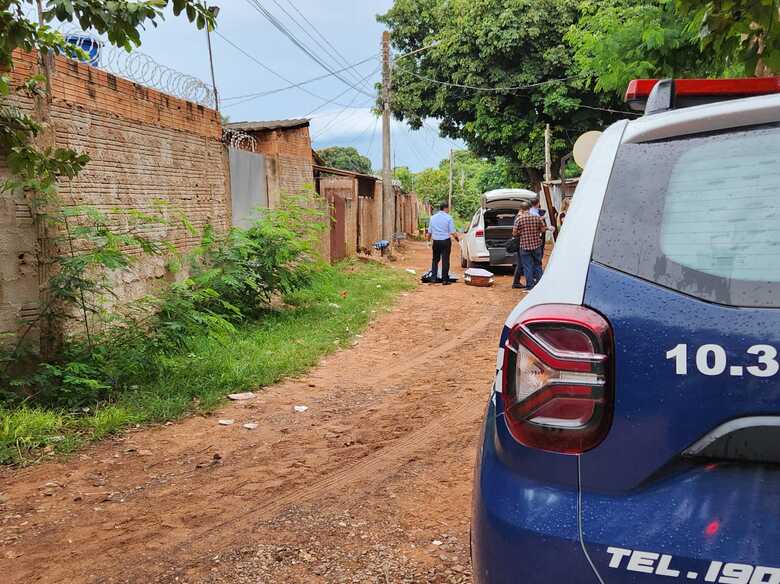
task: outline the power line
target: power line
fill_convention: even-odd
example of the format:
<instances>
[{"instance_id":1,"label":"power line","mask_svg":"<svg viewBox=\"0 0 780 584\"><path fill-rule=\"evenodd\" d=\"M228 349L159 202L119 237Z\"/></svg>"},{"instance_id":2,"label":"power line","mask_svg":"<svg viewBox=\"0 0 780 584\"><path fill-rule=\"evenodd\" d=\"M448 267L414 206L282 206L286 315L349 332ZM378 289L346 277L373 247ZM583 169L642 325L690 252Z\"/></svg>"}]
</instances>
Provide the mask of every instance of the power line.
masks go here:
<instances>
[{"instance_id":1,"label":"power line","mask_svg":"<svg viewBox=\"0 0 780 584\"><path fill-rule=\"evenodd\" d=\"M336 66L348 65L348 61L344 57L327 39L317 28L295 5L291 0L286 0L287 4L304 20L308 27L304 26L299 20L280 4L278 0L272 0L276 5L293 23L327 55L332 59ZM325 45L307 29L311 29L314 33L325 41ZM350 72L351 78L356 81L358 79L353 72Z\"/></svg>"},{"instance_id":2,"label":"power line","mask_svg":"<svg viewBox=\"0 0 780 584\"><path fill-rule=\"evenodd\" d=\"M407 132L407 144L413 151L419 159L421 163L426 164L430 160L430 156L427 162L425 161L425 157L421 154L414 142L411 138L422 137L420 136L413 135L412 132Z\"/></svg>"},{"instance_id":3,"label":"power line","mask_svg":"<svg viewBox=\"0 0 780 584\"><path fill-rule=\"evenodd\" d=\"M278 30L315 62L342 82L359 92L369 97L374 97L336 72L323 60L301 41L272 13L262 6L258 0L245 0L272 24Z\"/></svg>"},{"instance_id":4,"label":"power line","mask_svg":"<svg viewBox=\"0 0 780 584\"><path fill-rule=\"evenodd\" d=\"M551 79L536 83L523 86L505 87L482 87L443 81L428 77L406 69L406 72L417 78L433 83L450 87L454 87L486 92L518 91L530 89L552 83L570 81L577 78L582 77L582 75L576 75L563 78ZM634 112L623 110L617 110L609 108L602 108L580 104L577 109L581 108L612 113L639 116L643 115Z\"/></svg>"},{"instance_id":5,"label":"power line","mask_svg":"<svg viewBox=\"0 0 780 584\"><path fill-rule=\"evenodd\" d=\"M213 32L230 45L249 59L268 72L276 77L289 84L294 85L296 83L282 75L263 63L217 30ZM327 103L333 103L333 101L316 94L301 86L299 89L309 95ZM231 107L244 102L239 102L228 105L227 107ZM254 98L250 98L245 101L250 101Z\"/></svg>"},{"instance_id":6,"label":"power line","mask_svg":"<svg viewBox=\"0 0 780 584\"><path fill-rule=\"evenodd\" d=\"M332 74L328 73L302 81L298 83L294 83L289 85L271 90L235 96L225 98L221 98L221 102L252 98L252 99L266 96L282 92L290 89L299 88L305 85L327 78L332 77ZM374 59L378 55L372 55L358 62L337 71L342 72L352 70L361 65Z\"/></svg>"},{"instance_id":7,"label":"power line","mask_svg":"<svg viewBox=\"0 0 780 584\"><path fill-rule=\"evenodd\" d=\"M459 149L462 149L463 145L456 142L450 138L446 136L442 136L439 130L432 128L425 123L425 120L422 120L422 127L426 129L436 138L448 142L453 146Z\"/></svg>"},{"instance_id":8,"label":"power line","mask_svg":"<svg viewBox=\"0 0 780 584\"><path fill-rule=\"evenodd\" d=\"M370 158L373 147L374 142L377 134L377 129L381 118L378 115L375 121L373 130L371 138L367 152L368 157Z\"/></svg>"},{"instance_id":9,"label":"power line","mask_svg":"<svg viewBox=\"0 0 780 584\"><path fill-rule=\"evenodd\" d=\"M603 108L581 104L576 108L578 109L582 108L591 110L602 111L612 113L637 116L642 116L643 114L635 112L622 110L617 110L609 108Z\"/></svg>"},{"instance_id":10,"label":"power line","mask_svg":"<svg viewBox=\"0 0 780 584\"><path fill-rule=\"evenodd\" d=\"M351 90L352 88L349 87L331 99L326 101L322 104L304 116L304 117L308 117L314 113L315 113L331 103L336 103L335 99L336 100ZM379 68L376 68L371 72L367 75L361 79L362 82L378 72ZM343 106L345 109L351 107L351 105L358 96L356 95L354 99L348 104ZM373 102L375 98L374 96L370 96ZM342 105L341 103L336 105Z\"/></svg>"},{"instance_id":11,"label":"power line","mask_svg":"<svg viewBox=\"0 0 780 584\"><path fill-rule=\"evenodd\" d=\"M486 92L519 91L533 88L556 82L565 82L582 76L578 75L563 78L553 79L521 86L501 87L483 87L449 82L436 79L422 75L407 69L406 72L417 78L433 83L450 87L454 87L467 89Z\"/></svg>"},{"instance_id":12,"label":"power line","mask_svg":"<svg viewBox=\"0 0 780 584\"><path fill-rule=\"evenodd\" d=\"M336 121L349 108L346 107L341 110L322 128L320 130L315 137L311 139L314 140L322 136ZM350 102L350 108L355 101L359 96L359 94L355 93L355 94ZM309 113L308 115L304 117L309 117Z\"/></svg>"}]
</instances>

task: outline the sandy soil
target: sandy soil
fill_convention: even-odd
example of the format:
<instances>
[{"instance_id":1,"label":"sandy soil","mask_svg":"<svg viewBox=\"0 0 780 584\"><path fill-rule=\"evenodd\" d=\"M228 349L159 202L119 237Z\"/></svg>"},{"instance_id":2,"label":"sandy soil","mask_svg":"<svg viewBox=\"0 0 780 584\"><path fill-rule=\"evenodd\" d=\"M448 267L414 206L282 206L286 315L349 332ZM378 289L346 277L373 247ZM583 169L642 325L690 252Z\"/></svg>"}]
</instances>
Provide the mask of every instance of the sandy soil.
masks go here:
<instances>
[{"instance_id":1,"label":"sandy soil","mask_svg":"<svg viewBox=\"0 0 780 584\"><path fill-rule=\"evenodd\" d=\"M178 423L139 430L90 448L66 460L0 472L0 577L4 583L109 583L194 582L213 583L470 582L468 537L472 470L480 422L494 371L495 352L502 322L522 294L510 288L511 278L504 274L493 289L425 284L402 296L391 311L379 315L353 348L330 355L306 376L263 389L251 401L231 403L212 416L195 416ZM409 243L395 268L425 270L429 253L424 243ZM235 419L232 426L219 426L219 419ZM308 405L306 412L294 412L294 405ZM254 431L242 427L247 422L259 423ZM452 265L460 265L455 251Z\"/></svg>"}]
</instances>

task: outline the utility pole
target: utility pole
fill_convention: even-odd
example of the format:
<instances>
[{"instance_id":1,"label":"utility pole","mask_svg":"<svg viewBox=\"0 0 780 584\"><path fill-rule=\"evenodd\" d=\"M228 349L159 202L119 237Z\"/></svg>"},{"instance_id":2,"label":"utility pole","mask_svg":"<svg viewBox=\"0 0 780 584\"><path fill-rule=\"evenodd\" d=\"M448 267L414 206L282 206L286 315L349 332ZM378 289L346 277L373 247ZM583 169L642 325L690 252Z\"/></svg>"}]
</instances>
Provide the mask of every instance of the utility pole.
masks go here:
<instances>
[{"instance_id":1,"label":"utility pole","mask_svg":"<svg viewBox=\"0 0 780 584\"><path fill-rule=\"evenodd\" d=\"M210 68L215 104L215 109L219 114L220 110L219 97L215 77L213 56L210 32L210 25L207 22L206 30ZM207 9L211 14L214 20L216 20L220 10L219 6L212 6Z\"/></svg>"},{"instance_id":2,"label":"utility pole","mask_svg":"<svg viewBox=\"0 0 780 584\"><path fill-rule=\"evenodd\" d=\"M382 212L382 238L392 243L393 237L395 203L394 199L393 180L391 164L391 139L390 135L391 129L390 119L391 107L391 68L390 45L390 31L384 31L382 35L382 57L383 61L382 74L382 98L383 106L382 119L383 141L383 170L382 175L383 189Z\"/></svg>"},{"instance_id":3,"label":"utility pole","mask_svg":"<svg viewBox=\"0 0 780 584\"><path fill-rule=\"evenodd\" d=\"M545 129L545 181L550 182L552 179L552 172L551 149L551 128L548 122Z\"/></svg>"},{"instance_id":4,"label":"utility pole","mask_svg":"<svg viewBox=\"0 0 780 584\"><path fill-rule=\"evenodd\" d=\"M453 151L454 150L450 149L449 154L449 183L448 204L450 208L449 211L452 212L452 205L453 183Z\"/></svg>"}]
</instances>

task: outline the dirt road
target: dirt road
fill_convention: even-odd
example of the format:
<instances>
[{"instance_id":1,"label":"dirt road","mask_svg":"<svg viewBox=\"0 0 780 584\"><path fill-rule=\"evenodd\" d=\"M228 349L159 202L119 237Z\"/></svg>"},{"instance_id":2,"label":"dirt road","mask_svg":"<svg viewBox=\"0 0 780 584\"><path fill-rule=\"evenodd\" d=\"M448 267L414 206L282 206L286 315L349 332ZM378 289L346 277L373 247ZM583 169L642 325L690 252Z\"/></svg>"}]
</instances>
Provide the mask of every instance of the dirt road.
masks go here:
<instances>
[{"instance_id":1,"label":"dirt road","mask_svg":"<svg viewBox=\"0 0 780 584\"><path fill-rule=\"evenodd\" d=\"M471 475L480 420L487 400L501 322L520 296L505 275L494 289L424 285L400 298L393 310L378 317L353 348L330 355L311 374L264 389L252 401L231 403L214 415L193 417L179 423L135 431L119 439L109 440L63 462L0 472L0 579L6 583L110 583L193 582L215 583L470 582L468 540ZM412 243L396 267L424 270L429 258L424 244ZM220 426L219 419L234 419L234 425ZM242 427L245 422L259 423L254 431ZM296 404L309 407L304 413L293 411Z\"/></svg>"}]
</instances>

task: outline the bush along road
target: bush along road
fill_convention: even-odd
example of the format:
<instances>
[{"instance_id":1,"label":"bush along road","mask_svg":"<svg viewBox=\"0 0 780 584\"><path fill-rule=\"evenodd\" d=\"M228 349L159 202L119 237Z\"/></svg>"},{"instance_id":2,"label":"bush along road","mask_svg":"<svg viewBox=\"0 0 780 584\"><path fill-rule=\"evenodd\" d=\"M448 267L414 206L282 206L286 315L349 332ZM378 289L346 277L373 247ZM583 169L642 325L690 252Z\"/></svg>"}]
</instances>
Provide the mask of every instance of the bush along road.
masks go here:
<instances>
[{"instance_id":1,"label":"bush along road","mask_svg":"<svg viewBox=\"0 0 780 584\"><path fill-rule=\"evenodd\" d=\"M225 364L214 373L197 359L179 372L190 385L206 378L215 395L253 390L250 398L213 406L212 412L109 438L65 459L0 471L1 543L0 568L6 582L134 582L276 583L281 582L469 582L468 531L472 469L479 426L495 368L495 350L504 317L519 298L507 275L493 289L424 285L402 292L407 268L425 271L429 253L424 243L408 243L401 259L391 268L360 264L349 265L321 285L332 293L327 302L267 324L242 341L203 348ZM300 374L260 390L256 388L287 373ZM307 373L301 371L317 362L326 347L332 351ZM373 316L373 321L363 333L354 333ZM276 328L293 331L283 337Z\"/></svg>"}]
</instances>

